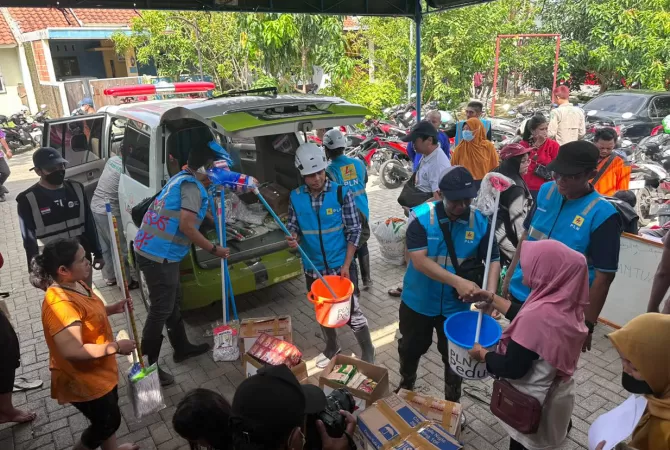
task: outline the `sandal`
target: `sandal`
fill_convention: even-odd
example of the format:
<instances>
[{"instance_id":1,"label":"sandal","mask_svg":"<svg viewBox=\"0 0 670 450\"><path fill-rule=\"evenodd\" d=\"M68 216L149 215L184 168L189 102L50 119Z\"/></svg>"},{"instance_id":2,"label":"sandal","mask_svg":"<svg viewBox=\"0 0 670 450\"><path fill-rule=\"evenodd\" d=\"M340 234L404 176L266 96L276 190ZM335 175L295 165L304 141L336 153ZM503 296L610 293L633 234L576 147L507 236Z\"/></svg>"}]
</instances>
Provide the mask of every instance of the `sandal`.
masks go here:
<instances>
[{"instance_id":1,"label":"sandal","mask_svg":"<svg viewBox=\"0 0 670 450\"><path fill-rule=\"evenodd\" d=\"M104 280L106 284L106 286L110 287L111 286L116 286L118 281L110 279L108 280Z\"/></svg>"},{"instance_id":2,"label":"sandal","mask_svg":"<svg viewBox=\"0 0 670 450\"><path fill-rule=\"evenodd\" d=\"M131 281L128 286L128 289L131 290L137 289L139 288L139 284L137 280L131 280Z\"/></svg>"},{"instance_id":3,"label":"sandal","mask_svg":"<svg viewBox=\"0 0 670 450\"><path fill-rule=\"evenodd\" d=\"M388 291L388 295L392 297L401 297L402 292L403 288L401 287L396 287L398 288L390 289Z\"/></svg>"},{"instance_id":4,"label":"sandal","mask_svg":"<svg viewBox=\"0 0 670 450\"><path fill-rule=\"evenodd\" d=\"M17 392L30 390L39 388L43 385L43 381L38 379L36 380L30 381L23 377L17 377L14 382L13 392Z\"/></svg>"},{"instance_id":5,"label":"sandal","mask_svg":"<svg viewBox=\"0 0 670 450\"><path fill-rule=\"evenodd\" d=\"M330 362L332 358L328 358L324 353L321 353L317 356L315 366L320 369L323 369L327 367ZM340 353L339 349L334 356Z\"/></svg>"}]
</instances>

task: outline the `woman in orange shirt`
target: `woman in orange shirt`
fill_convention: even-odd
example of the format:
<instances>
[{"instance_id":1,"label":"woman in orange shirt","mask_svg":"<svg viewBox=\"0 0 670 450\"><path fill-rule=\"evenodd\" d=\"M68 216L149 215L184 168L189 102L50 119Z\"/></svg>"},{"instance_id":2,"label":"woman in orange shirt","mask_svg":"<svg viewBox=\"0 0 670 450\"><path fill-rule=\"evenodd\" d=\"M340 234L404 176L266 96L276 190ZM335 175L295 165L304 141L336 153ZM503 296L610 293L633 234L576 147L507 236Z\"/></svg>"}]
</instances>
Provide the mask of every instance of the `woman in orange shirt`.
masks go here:
<instances>
[{"instance_id":1,"label":"woman in orange shirt","mask_svg":"<svg viewBox=\"0 0 670 450\"><path fill-rule=\"evenodd\" d=\"M134 450L140 448L133 444L117 445L115 434L121 423L121 415L118 404L118 370L115 354L132 354L136 346L133 340L114 340L108 315L123 313L126 300L106 306L83 281L90 275L91 267L83 248L76 239L60 239L48 243L41 254L34 258L32 263L31 284L46 291L42 309L42 322L50 357L51 383L51 396L61 404L70 403L85 415L91 424L83 433L74 450L94 449L100 447L104 450Z\"/></svg>"}]
</instances>

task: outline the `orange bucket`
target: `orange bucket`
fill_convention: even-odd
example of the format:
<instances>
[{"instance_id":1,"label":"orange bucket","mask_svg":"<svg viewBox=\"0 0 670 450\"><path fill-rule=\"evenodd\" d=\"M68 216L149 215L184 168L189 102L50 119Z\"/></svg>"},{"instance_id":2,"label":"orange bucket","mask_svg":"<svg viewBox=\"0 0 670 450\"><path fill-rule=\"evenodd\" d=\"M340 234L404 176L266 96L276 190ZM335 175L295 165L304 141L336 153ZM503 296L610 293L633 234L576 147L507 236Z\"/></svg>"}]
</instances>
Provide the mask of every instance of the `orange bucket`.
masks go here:
<instances>
[{"instance_id":1,"label":"orange bucket","mask_svg":"<svg viewBox=\"0 0 670 450\"><path fill-rule=\"evenodd\" d=\"M341 277L338 275L327 275L323 277L338 297L333 299L331 293L321 280L317 279L312 285L310 291L307 295L308 300L314 304L317 321L322 325L329 328L338 328L348 323L350 317L351 307L351 297L354 291L354 285L349 279Z\"/></svg>"}]
</instances>

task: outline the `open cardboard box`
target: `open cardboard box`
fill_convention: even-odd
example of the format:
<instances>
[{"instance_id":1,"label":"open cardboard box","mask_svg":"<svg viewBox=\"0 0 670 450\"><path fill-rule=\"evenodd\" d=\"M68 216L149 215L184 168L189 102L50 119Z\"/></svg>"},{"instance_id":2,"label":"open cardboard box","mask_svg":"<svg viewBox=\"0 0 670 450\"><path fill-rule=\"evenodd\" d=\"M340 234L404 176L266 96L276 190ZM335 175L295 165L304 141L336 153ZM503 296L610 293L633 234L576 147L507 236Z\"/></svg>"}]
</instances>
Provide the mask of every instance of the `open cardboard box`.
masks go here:
<instances>
[{"instance_id":1,"label":"open cardboard box","mask_svg":"<svg viewBox=\"0 0 670 450\"><path fill-rule=\"evenodd\" d=\"M400 389L397 394L401 398L424 415L428 419L440 424L450 433L460 440L462 408L461 404L428 396L403 389Z\"/></svg>"},{"instance_id":2,"label":"open cardboard box","mask_svg":"<svg viewBox=\"0 0 670 450\"><path fill-rule=\"evenodd\" d=\"M319 378L319 386L327 396L333 391L340 388L346 388L353 396L356 403L357 410L361 411L368 407L377 400L388 395L389 390L388 371L386 368L368 363L358 359L340 354L335 356L326 367L321 374ZM348 364L356 366L357 370L362 373L367 377L377 382L377 385L371 393L348 387L327 378L325 377L332 372L334 366L339 364Z\"/></svg>"},{"instance_id":3,"label":"open cardboard box","mask_svg":"<svg viewBox=\"0 0 670 450\"><path fill-rule=\"evenodd\" d=\"M250 355L245 353L242 357L242 362L244 369L245 377L248 378L256 374L259 369L266 365L265 363L259 361ZM302 361L297 365L290 369L299 381L304 380L308 378L306 363Z\"/></svg>"},{"instance_id":4,"label":"open cardboard box","mask_svg":"<svg viewBox=\"0 0 670 450\"><path fill-rule=\"evenodd\" d=\"M264 333L278 338L289 343L293 343L292 338L292 324L290 316L277 316L273 317L251 318L242 320L240 324L239 339L240 354L243 355L252 347L258 337Z\"/></svg>"}]
</instances>

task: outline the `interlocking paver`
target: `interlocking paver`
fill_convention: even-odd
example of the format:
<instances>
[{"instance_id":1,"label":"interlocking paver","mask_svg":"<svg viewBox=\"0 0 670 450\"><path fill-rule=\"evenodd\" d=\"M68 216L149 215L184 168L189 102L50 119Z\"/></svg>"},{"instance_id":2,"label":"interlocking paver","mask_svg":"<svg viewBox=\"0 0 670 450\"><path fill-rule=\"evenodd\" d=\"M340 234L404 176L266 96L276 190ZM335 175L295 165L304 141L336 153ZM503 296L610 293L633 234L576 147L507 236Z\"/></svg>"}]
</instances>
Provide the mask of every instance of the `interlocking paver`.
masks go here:
<instances>
[{"instance_id":1,"label":"interlocking paver","mask_svg":"<svg viewBox=\"0 0 670 450\"><path fill-rule=\"evenodd\" d=\"M42 389L13 394L15 406L37 411L39 416L32 425L0 425L0 446L1 450L44 449L58 450L71 447L89 423L73 406L59 404L50 397L50 378L48 366L48 349L44 340L40 316L43 293L29 285L14 199L15 195L32 184L34 175L28 172L30 154L22 154L10 160L13 172L7 186L11 192L6 203L0 203L0 247L6 263L0 271L0 286L12 294L5 302L19 336L23 362L16 375L43 379ZM165 341L160 362L175 375L176 385L164 391L167 408L140 421L136 420L128 399L125 378L128 361L120 358L119 402L123 418L118 433L120 443L137 442L142 449L179 450L188 448L187 443L179 438L172 428L171 420L177 404L188 390L198 387L206 387L219 392L231 402L236 387L244 378L240 362L216 363L207 354L176 365L172 360L172 347ZM562 448L570 449L586 447L588 428L595 417L627 397L619 382L621 367L617 354L605 336L609 330L599 325L594 336L593 351L582 355L574 377L578 395L573 416L574 427ZM369 242L374 288L361 293L361 305L368 319L377 350L377 361L388 368L392 389L399 383L399 366L396 340L399 300L388 296L386 291L401 284L405 268L383 262L377 241L372 237ZM323 346L320 330L314 319L313 306L306 301L304 279L297 279L236 298L240 317L260 317L275 314L292 315L295 341L309 362L320 353ZM469 392L485 400L491 396L491 380L484 383L465 381L462 404L470 422L463 435L466 449L486 450L508 448L508 438L486 405L467 396ZM423 359L418 374L417 389L440 398L443 390L443 362L434 344ZM378 185L373 175L369 193L372 222L392 216L403 217L396 200L400 190L390 191ZM204 333L221 314L220 303L197 311L184 312L189 337L196 342L205 342ZM101 286L98 291L107 302L114 302L122 297L118 288L104 286L98 271L93 279ZM357 353L359 349L350 330L345 328L339 331L344 353ZM143 305L137 300L136 313L139 328L147 316ZM124 317L116 316L111 320L115 333L126 327Z\"/></svg>"}]
</instances>

